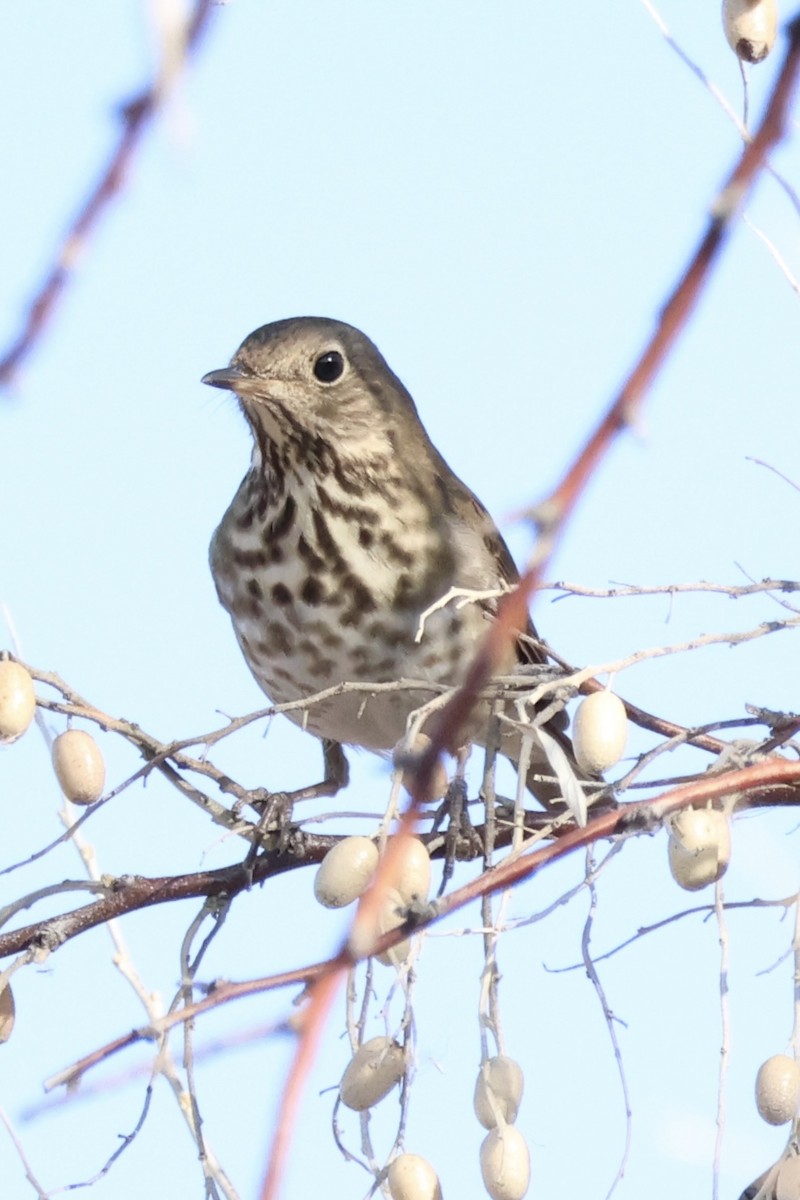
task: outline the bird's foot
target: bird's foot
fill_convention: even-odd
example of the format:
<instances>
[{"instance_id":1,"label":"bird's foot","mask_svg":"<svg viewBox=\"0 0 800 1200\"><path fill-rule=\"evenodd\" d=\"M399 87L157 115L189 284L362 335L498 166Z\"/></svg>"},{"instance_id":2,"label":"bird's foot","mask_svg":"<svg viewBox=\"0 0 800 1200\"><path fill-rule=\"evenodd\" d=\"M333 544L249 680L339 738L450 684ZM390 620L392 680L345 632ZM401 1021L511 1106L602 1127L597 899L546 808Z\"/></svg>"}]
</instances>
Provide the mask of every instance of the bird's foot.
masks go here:
<instances>
[{"instance_id":1,"label":"bird's foot","mask_svg":"<svg viewBox=\"0 0 800 1200\"><path fill-rule=\"evenodd\" d=\"M249 793L248 802L259 814L259 819L253 828L251 845L246 862L250 865L262 850L280 853L286 853L294 826L292 822L293 808L297 794L292 792L270 792L262 787Z\"/></svg>"},{"instance_id":2,"label":"bird's foot","mask_svg":"<svg viewBox=\"0 0 800 1200\"><path fill-rule=\"evenodd\" d=\"M437 831L446 819L444 866L441 884L438 895L442 894L453 874L455 861L470 860L483 849L479 837L469 817L466 784L463 778L457 776L450 783L446 794L433 819L432 832Z\"/></svg>"},{"instance_id":3,"label":"bird's foot","mask_svg":"<svg viewBox=\"0 0 800 1200\"><path fill-rule=\"evenodd\" d=\"M238 813L245 804L250 805L260 816L253 833L252 847L248 857L249 862L262 849L284 853L288 847L292 833L295 827L292 820L295 803L303 800L323 798L336 795L349 782L349 768L341 744L323 739L323 757L325 777L318 783L290 791L272 792L265 788L252 789L234 805L234 812Z\"/></svg>"}]
</instances>

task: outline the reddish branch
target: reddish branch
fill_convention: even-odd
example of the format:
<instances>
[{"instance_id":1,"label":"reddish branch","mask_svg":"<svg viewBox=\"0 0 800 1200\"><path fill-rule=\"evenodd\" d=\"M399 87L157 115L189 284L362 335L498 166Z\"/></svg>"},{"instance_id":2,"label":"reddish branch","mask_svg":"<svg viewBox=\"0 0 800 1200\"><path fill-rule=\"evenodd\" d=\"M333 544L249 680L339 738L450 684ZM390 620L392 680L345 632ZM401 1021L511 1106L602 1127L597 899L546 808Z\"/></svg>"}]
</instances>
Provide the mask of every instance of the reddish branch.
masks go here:
<instances>
[{"instance_id":1,"label":"reddish branch","mask_svg":"<svg viewBox=\"0 0 800 1200\"><path fill-rule=\"evenodd\" d=\"M209 988L208 993L203 999L171 1011L158 1020L157 1024L137 1028L92 1051L44 1082L45 1091L64 1086L70 1088L76 1085L88 1071L130 1046L159 1037L176 1026L191 1021L206 1012L244 997L307 983L330 970L331 960L322 962L267 977L239 982L220 982ZM288 1022L278 1022L274 1027L274 1032L287 1029Z\"/></svg>"},{"instance_id":2,"label":"reddish branch","mask_svg":"<svg viewBox=\"0 0 800 1200\"><path fill-rule=\"evenodd\" d=\"M655 332L621 390L561 483L534 514L540 535L535 555L515 591L499 600L498 615L461 688L442 711L416 777L413 798L403 822L404 831L410 828L428 789L440 753L459 745L459 736L479 692L495 672L506 642L527 626L529 604L568 519L591 476L619 433L637 417L646 393L697 304L734 217L773 147L783 137L800 62L800 19L795 19L788 28L789 48L759 130L743 152L718 198L707 230L689 264L662 311ZM282 1106L260 1200L276 1200L290 1138L297 1096L304 1082L309 1062L309 1043L318 1041L328 1004L318 1004L315 997L323 991L328 1000L333 991L332 980L343 973L346 965L339 956L332 961L330 972L311 986L310 1014L315 1018L304 1023L283 1100L292 1099L291 1113ZM587 843L588 830L596 830L593 837L610 836L621 818L619 813L611 813L572 835L579 846ZM505 888L531 868L517 860L495 874ZM566 851L567 838L538 852L542 863ZM795 781L800 777L800 766L781 764ZM457 892L448 899L455 907ZM374 903L367 892L365 903Z\"/></svg>"},{"instance_id":3,"label":"reddish branch","mask_svg":"<svg viewBox=\"0 0 800 1200\"><path fill-rule=\"evenodd\" d=\"M688 267L663 310L654 334L633 371L562 482L534 514L540 534L536 553L517 590L501 600L499 614L462 687L443 710L427 754L422 758L415 785L415 798L404 817L403 833L411 829L440 752L458 747L461 731L477 696L495 672L506 641L526 626L528 605L566 523L587 482L616 437L637 416L647 390L694 309L735 214L770 150L783 135L800 57L800 20L789 26L790 47L761 126L719 196L710 225ZM552 843L510 860L437 902L419 928L482 895L504 889L533 874L547 863L601 839L624 834L683 806L744 790L775 801L800 785L800 765L775 758L737 771L702 778L650 801L601 814L583 829L573 829ZM341 974L359 957L353 949L383 886L381 877L363 900L350 938L331 961L244 985L223 985L215 993L171 1018L174 1022L241 995L241 989L260 990L302 981L310 984L308 1002L301 1016L297 1054L285 1088L280 1118L262 1194L265 1200L275 1200L304 1082ZM241 867L161 879L125 878L98 900L75 912L0 937L0 954L38 945L52 946L125 911L183 898L229 894L298 864L293 856L262 856L250 872ZM123 131L112 160L63 242L57 262L32 305L22 334L0 364L0 383L6 381L37 340L71 276L74 255L120 187L124 171L162 96L155 86L125 110ZM195 47L210 14L210 0L198 0L187 36L187 51ZM386 949L406 937L410 929L402 927L387 934L369 950ZM111 1053L108 1047L83 1060L81 1070ZM128 1034L112 1045L118 1050L144 1034Z\"/></svg>"},{"instance_id":4,"label":"reddish branch","mask_svg":"<svg viewBox=\"0 0 800 1200\"><path fill-rule=\"evenodd\" d=\"M558 487L533 513L541 535L534 558L515 590L499 600L498 616L464 684L442 712L436 733L422 762L418 780L418 794L423 797L440 752L458 744L458 736L477 695L494 673L508 639L526 626L528 606L569 517L586 484L617 435L637 418L645 395L696 306L735 215L771 151L784 135L800 60L800 17L788 26L789 48L761 125L717 197L708 228L690 262L662 310L656 330L619 393Z\"/></svg>"},{"instance_id":5,"label":"reddish branch","mask_svg":"<svg viewBox=\"0 0 800 1200\"><path fill-rule=\"evenodd\" d=\"M533 849L499 865L429 905L425 913L373 940L368 950L360 951L349 938L332 959L262 978L216 985L206 997L165 1016L156 1026L131 1031L82 1058L48 1082L48 1087L75 1083L86 1071L123 1049L241 997L298 984L309 985L309 1003L292 1024L301 1031L300 1045L305 1047L303 1063L292 1070L284 1094L284 1104L291 1093L291 1108L294 1112L313 1049L318 1042L340 973L370 954L383 952L413 933L421 931L474 900L502 891L533 876L540 868L605 839L656 827L667 815L692 804L701 805L738 793L746 795L748 804L757 792L772 797L772 805L796 795L800 785L800 763L775 758L758 764L722 774L710 775L644 802L625 806L597 816L585 828L574 828L550 844ZM281 1105L282 1138L286 1138L292 1126L287 1112ZM268 1181L271 1187L277 1186L274 1177Z\"/></svg>"},{"instance_id":6,"label":"reddish branch","mask_svg":"<svg viewBox=\"0 0 800 1200\"><path fill-rule=\"evenodd\" d=\"M691 805L699 806L735 793L800 787L800 763L777 759L771 759L727 773L714 774L670 790L653 799L604 813L593 819L586 827L573 829L555 842L500 864L482 877L443 897L437 903L437 919L481 896L506 889L529 877L549 862L604 839L642 829L657 827L666 815Z\"/></svg>"},{"instance_id":7,"label":"reddish branch","mask_svg":"<svg viewBox=\"0 0 800 1200\"><path fill-rule=\"evenodd\" d=\"M346 836L292 831L286 848L279 851L262 851L249 865L237 864L222 868L162 877L126 875L101 883L83 885L102 895L99 899L67 912L0 934L0 959L32 949L54 950L66 942L108 921L152 906L184 900L234 896L281 874L304 867L319 864L330 849ZM459 848L458 856L461 862L480 857L485 829L480 825L474 827L474 841ZM526 815L525 828L528 833L537 832L552 822L550 814L529 811ZM445 858L445 847L440 833L426 833L419 836L427 844L432 858ZM510 825L496 830L495 839L499 849L510 844L515 830ZM12 911L31 907L42 895L36 893L19 901ZM45 889L48 896L62 889Z\"/></svg>"},{"instance_id":8,"label":"reddish branch","mask_svg":"<svg viewBox=\"0 0 800 1200\"><path fill-rule=\"evenodd\" d=\"M70 911L0 934L0 959L31 950L54 950L68 941L108 921L156 905L191 899L229 898L288 871L319 864L331 848L346 835L310 833L296 830L291 833L286 849L261 853L248 865L241 864L205 871L160 877L126 875L102 883L82 885L102 894L99 899ZM757 766L760 773L769 765L767 776L755 774L739 807L774 807L780 805L800 805L800 790L791 769L784 778L783 770L795 765L778 759ZM678 804L694 803L738 789L740 776L727 772L706 776L668 795L679 797ZM552 829L553 814L535 811L525 813L524 832L552 837L559 845L558 855L572 846L573 827L565 825ZM462 863L482 857L486 826L475 825L472 838L459 844L456 855ZM617 832L617 826L607 827L608 815L587 825L581 845ZM446 857L446 845L439 833L416 833L427 844L433 860ZM359 924L366 931L374 928L374 919L381 897L379 888L375 888L371 907L361 906ZM511 845L515 830L511 822L495 826L493 834L497 850ZM629 828L649 810L632 803L620 809L620 821ZM348 945L374 947L369 933L351 932ZM496 884L482 886L480 877L471 887L469 899L492 892ZM14 912L31 907L41 895L36 893L13 906ZM398 837L392 839L382 862L399 846ZM45 889L49 895L62 889ZM465 893L455 892L449 896L460 897Z\"/></svg>"},{"instance_id":9,"label":"reddish branch","mask_svg":"<svg viewBox=\"0 0 800 1200\"><path fill-rule=\"evenodd\" d=\"M54 263L30 305L19 335L0 360L0 386L10 384L19 365L27 357L44 331L73 275L77 260L105 209L121 190L126 173L143 134L159 108L164 94L157 79L147 91L121 108L122 128L118 142L105 169L63 239ZM211 0L196 0L195 9L187 25L184 49L184 60L194 51L207 26L214 5Z\"/></svg>"},{"instance_id":10,"label":"reddish branch","mask_svg":"<svg viewBox=\"0 0 800 1200\"><path fill-rule=\"evenodd\" d=\"M53 950L66 941L121 915L155 905L184 899L230 895L243 890L268 875L277 874L296 864L287 857L285 868L278 862L272 864L267 855L256 864L257 870L249 871L240 865L200 873L154 878L135 876L123 876L106 885L102 898L69 912L0 935L0 958L34 948Z\"/></svg>"}]
</instances>

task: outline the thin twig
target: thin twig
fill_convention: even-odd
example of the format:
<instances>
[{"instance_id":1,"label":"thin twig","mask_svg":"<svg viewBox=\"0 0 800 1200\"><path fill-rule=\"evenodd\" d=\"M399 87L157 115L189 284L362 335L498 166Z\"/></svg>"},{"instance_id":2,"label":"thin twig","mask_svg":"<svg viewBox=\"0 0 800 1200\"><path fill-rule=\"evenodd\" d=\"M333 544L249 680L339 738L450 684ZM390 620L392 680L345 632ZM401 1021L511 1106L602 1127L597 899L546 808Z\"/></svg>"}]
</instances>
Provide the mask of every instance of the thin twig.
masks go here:
<instances>
[{"instance_id":1,"label":"thin twig","mask_svg":"<svg viewBox=\"0 0 800 1200\"><path fill-rule=\"evenodd\" d=\"M63 238L54 263L29 306L21 331L0 360L0 386L10 384L20 365L41 338L74 275L77 264L104 211L120 192L143 134L161 107L167 91L165 72L160 71L151 86L136 98L123 106L121 112L122 127L117 144L104 170ZM183 46L183 62L186 62L199 43L215 5L212 0L196 0L195 8L187 22ZM173 81L175 74L173 69L169 74L169 82Z\"/></svg>"},{"instance_id":2,"label":"thin twig","mask_svg":"<svg viewBox=\"0 0 800 1200\"><path fill-rule=\"evenodd\" d=\"M413 928L402 925L382 935L367 952L371 954L386 951L414 932L422 931L449 914L486 894L496 893L533 876L549 862L564 857L604 839L652 827L670 813L692 804L699 805L725 796L729 792L743 792L776 784L800 785L800 763L772 760L680 787L655 798L592 818L588 825L564 834L557 842L506 860L489 872L431 903L424 914L414 917ZM360 957L347 942L333 958L290 971L237 984L220 984L209 996L145 1028L128 1033L98 1049L46 1082L46 1088L73 1083L95 1065L130 1045L161 1035L165 1030L212 1009L247 996L300 983L308 984L309 1001L299 1018L293 1018L293 1026L303 1032L309 1023L312 1034L305 1054L314 1053L310 1042L322 1036L317 1005L324 1003L327 1014L339 977ZM291 1085L293 1105L298 1105L303 1074L291 1071L286 1086ZM288 1138L294 1114L290 1112L280 1134ZM324 980L330 986L321 994L317 985ZM264 1185L275 1186L275 1175L270 1175ZM285 1031L286 1021L274 1027Z\"/></svg>"},{"instance_id":3,"label":"thin twig","mask_svg":"<svg viewBox=\"0 0 800 1200\"><path fill-rule=\"evenodd\" d=\"M555 601L563 599L568 595L603 599L694 593L722 594L734 599L765 592L780 591L789 593L800 592L800 581L768 579L744 585L728 585L704 581L659 585L636 585L618 584L606 589L589 587L576 582L566 581L556 581L542 584L538 591L557 591L565 594L555 597Z\"/></svg>"},{"instance_id":4,"label":"thin twig","mask_svg":"<svg viewBox=\"0 0 800 1200\"><path fill-rule=\"evenodd\" d=\"M597 909L596 866L591 848L586 849L585 878L588 882L589 906L581 937L581 949L583 966L599 1000L616 1064L625 1113L625 1133L623 1149L615 1176L606 1194L606 1200L610 1198L623 1178L629 1157L632 1140L632 1113L630 1096L620 1043L616 1031L616 1019L611 1009L591 952L591 934Z\"/></svg>"},{"instance_id":5,"label":"thin twig","mask_svg":"<svg viewBox=\"0 0 800 1200\"><path fill-rule=\"evenodd\" d=\"M459 749L461 733L474 706L476 695L494 674L506 646L528 624L528 605L571 514L588 482L618 434L634 420L649 387L696 306L731 222L771 150L782 138L800 64L800 19L789 25L790 46L758 132L747 145L714 204L710 224L696 252L661 313L657 329L623 387L572 466L551 496L532 513L540 534L533 556L515 591L499 599L497 615L460 688L448 702L431 729L431 743L419 762L411 800L400 827L401 836L410 833L427 795L442 751ZM318 1043L338 975L348 966L347 942L326 974L312 987L307 1021L285 1089L281 1119L270 1152L260 1200L276 1200L288 1150L289 1129L296 1114L300 1092L311 1065L310 1048ZM513 875L504 875L505 865L498 867L495 877L506 887L525 875L537 854L512 864ZM574 835L567 834L559 845L568 843L571 850L582 844L594 822ZM375 902L368 891L358 908L366 903L367 913ZM614 813L607 818L609 831L618 826ZM549 860L546 851L539 851L541 864ZM437 905L453 903L452 896L442 898ZM794 777L792 764L782 764ZM687 785L689 789L703 787L699 783ZM394 842L386 857L391 858Z\"/></svg>"},{"instance_id":6,"label":"thin twig","mask_svg":"<svg viewBox=\"0 0 800 1200\"><path fill-rule=\"evenodd\" d=\"M730 1023L729 981L729 940L725 914L724 892L722 880L718 878L715 888L714 910L717 922L720 957L719 986L721 1039L717 1094L716 1128L712 1174L712 1200L719 1200L719 1186L726 1111L726 1086L729 1067L731 1034Z\"/></svg>"}]
</instances>

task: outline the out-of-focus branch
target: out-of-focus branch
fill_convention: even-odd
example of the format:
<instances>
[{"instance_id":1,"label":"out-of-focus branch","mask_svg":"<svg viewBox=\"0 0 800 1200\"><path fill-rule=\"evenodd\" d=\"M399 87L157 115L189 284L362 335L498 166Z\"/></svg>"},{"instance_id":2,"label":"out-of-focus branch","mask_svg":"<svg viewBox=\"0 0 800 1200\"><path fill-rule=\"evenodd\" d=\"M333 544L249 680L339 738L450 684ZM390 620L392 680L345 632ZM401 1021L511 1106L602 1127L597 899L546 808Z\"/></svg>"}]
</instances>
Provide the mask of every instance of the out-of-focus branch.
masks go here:
<instances>
[{"instance_id":1,"label":"out-of-focus branch","mask_svg":"<svg viewBox=\"0 0 800 1200\"><path fill-rule=\"evenodd\" d=\"M225 867L191 873L159 877L128 875L116 878L106 877L99 881L65 881L27 894L0 910L0 923L6 923L19 912L55 895L77 891L92 891L100 897L80 907L0 934L0 959L28 950L51 952L73 938L116 918L153 906L188 899L229 898L279 875L321 863L327 852L344 839L345 834L320 834L294 829L288 834L287 845L276 851L263 851L247 866L238 863ZM524 832L529 835L552 825L552 813L525 812ZM443 837L436 832L419 834L434 860L447 856ZM474 829L476 843L457 847L459 860L466 861L480 857L479 843L485 828L478 824ZM511 844L514 831L511 823L500 820L495 837L498 849Z\"/></svg>"},{"instance_id":2,"label":"out-of-focus branch","mask_svg":"<svg viewBox=\"0 0 800 1200\"><path fill-rule=\"evenodd\" d=\"M214 1008L253 994L299 984L308 984L309 1005L292 1018L292 1027L300 1032L307 1054L320 1036L326 1012L340 972L368 954L384 952L411 934L428 928L447 915L483 896L494 894L536 874L545 865L605 839L656 826L667 815L691 804L701 805L737 792L752 794L759 790L800 789L800 764L774 759L739 770L713 775L670 790L653 799L603 813L581 828L574 828L549 845L530 848L530 844L465 885L431 903L424 912L377 938L363 953L348 940L331 959L265 977L236 983L222 982L199 1001L164 1016L151 1027L131 1031L89 1054L46 1082L48 1088L76 1082L86 1071L132 1044L149 1039ZM308 1063L304 1061L300 1067L296 1062L288 1082L295 1105ZM281 1117L284 1137L288 1136L293 1122ZM287 1029L286 1021L276 1028ZM276 1159L273 1171L281 1164Z\"/></svg>"},{"instance_id":3,"label":"out-of-focus branch","mask_svg":"<svg viewBox=\"0 0 800 1200\"><path fill-rule=\"evenodd\" d=\"M421 762L415 795L426 796L438 757L444 749L458 744L458 736L471 710L476 695L494 673L507 640L526 626L528 604L571 514L588 481L618 434L636 421L646 393L694 311L733 220L769 154L784 135L800 65L800 17L788 25L789 48L758 131L744 147L740 158L713 204L710 223L696 251L663 308L654 333L623 386L573 464L551 495L529 513L540 533L532 559L516 590L499 600L497 617L461 688L443 710L428 749Z\"/></svg>"},{"instance_id":4,"label":"out-of-focus branch","mask_svg":"<svg viewBox=\"0 0 800 1200\"><path fill-rule=\"evenodd\" d=\"M121 190L135 152L148 125L160 108L166 93L166 82L174 80L176 72L174 57L167 72L160 70L151 86L121 108L122 131L109 161L62 240L53 264L30 304L19 334L0 359L0 386L10 385L20 364L30 353L40 338L73 276L76 264L105 209ZM211 0L197 0L194 9L187 21L181 62L185 64L205 31L214 5Z\"/></svg>"},{"instance_id":5,"label":"out-of-focus branch","mask_svg":"<svg viewBox=\"0 0 800 1200\"><path fill-rule=\"evenodd\" d=\"M562 857L600 840L640 828L655 827L669 814L691 805L702 805L740 792L744 793L788 786L796 790L800 785L800 763L775 758L733 771L708 775L649 800L601 814L593 819L584 827L570 830L556 841L519 857L506 859L490 873L459 888L436 902L437 917L442 916L485 894L502 890L530 877L550 861Z\"/></svg>"},{"instance_id":6,"label":"out-of-focus branch","mask_svg":"<svg viewBox=\"0 0 800 1200\"><path fill-rule=\"evenodd\" d=\"M507 642L528 626L528 604L539 583L572 511L596 468L619 433L636 419L646 393L697 304L732 221L769 154L783 136L800 65L800 17L788 27L789 48L759 130L746 147L713 206L710 224L695 254L664 307L655 332L622 389L556 490L531 514L540 532L535 552L516 590L499 600L497 616L462 685L444 707L431 733L431 743L421 758L412 789L412 799L401 824L401 836L410 832L427 795L441 752L458 747L460 735L480 691L496 671ZM283 1095L284 1100L270 1152L260 1200L277 1200L299 1094L305 1080L310 1060L309 1048L318 1042L337 977L346 969L348 941L333 961L329 972L312 984L307 1015ZM361 907L375 908L374 891L380 888L382 877L392 868L391 849L374 884L362 899L355 919L358 924ZM578 846L586 832L585 828L558 841L559 847L573 836ZM520 876L504 877L502 886L511 886ZM609 815L609 833L619 818L614 812ZM785 767L791 772L793 764L771 764Z\"/></svg>"}]
</instances>

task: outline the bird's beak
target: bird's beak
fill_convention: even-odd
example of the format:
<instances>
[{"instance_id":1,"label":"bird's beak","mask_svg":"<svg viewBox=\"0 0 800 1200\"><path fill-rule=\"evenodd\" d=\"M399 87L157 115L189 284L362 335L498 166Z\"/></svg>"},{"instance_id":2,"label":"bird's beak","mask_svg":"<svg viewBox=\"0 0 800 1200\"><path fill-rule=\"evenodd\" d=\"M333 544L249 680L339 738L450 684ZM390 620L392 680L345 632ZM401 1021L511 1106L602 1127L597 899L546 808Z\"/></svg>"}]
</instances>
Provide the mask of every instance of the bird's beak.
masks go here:
<instances>
[{"instance_id":1,"label":"bird's beak","mask_svg":"<svg viewBox=\"0 0 800 1200\"><path fill-rule=\"evenodd\" d=\"M239 367L230 366L225 368L214 370L204 375L200 381L204 384L223 389L241 392L250 390L248 385L252 386L254 381L252 376L244 372Z\"/></svg>"}]
</instances>

